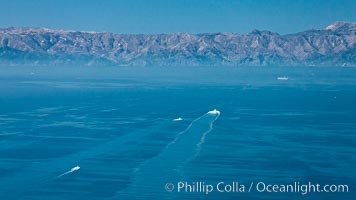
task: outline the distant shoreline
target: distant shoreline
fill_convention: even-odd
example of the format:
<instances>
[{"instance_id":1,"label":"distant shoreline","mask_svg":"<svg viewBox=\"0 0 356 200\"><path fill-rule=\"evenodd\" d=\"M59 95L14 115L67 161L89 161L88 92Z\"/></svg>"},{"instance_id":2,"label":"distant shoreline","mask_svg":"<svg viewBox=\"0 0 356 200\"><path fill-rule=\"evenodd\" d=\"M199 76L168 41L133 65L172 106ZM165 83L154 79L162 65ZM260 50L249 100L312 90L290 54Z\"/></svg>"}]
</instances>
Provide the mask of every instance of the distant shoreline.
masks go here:
<instances>
[{"instance_id":1,"label":"distant shoreline","mask_svg":"<svg viewBox=\"0 0 356 200\"><path fill-rule=\"evenodd\" d=\"M44 28L10 28L0 29L0 65L30 66L61 66L65 65L130 67L135 66L189 66L193 67L202 66L342 66L356 66L356 22L336 22L320 30L309 30L293 34L281 35L275 32L254 30L248 34L220 33L191 34L185 33L163 34L118 34L102 32L83 32L77 31L55 30Z\"/></svg>"}]
</instances>

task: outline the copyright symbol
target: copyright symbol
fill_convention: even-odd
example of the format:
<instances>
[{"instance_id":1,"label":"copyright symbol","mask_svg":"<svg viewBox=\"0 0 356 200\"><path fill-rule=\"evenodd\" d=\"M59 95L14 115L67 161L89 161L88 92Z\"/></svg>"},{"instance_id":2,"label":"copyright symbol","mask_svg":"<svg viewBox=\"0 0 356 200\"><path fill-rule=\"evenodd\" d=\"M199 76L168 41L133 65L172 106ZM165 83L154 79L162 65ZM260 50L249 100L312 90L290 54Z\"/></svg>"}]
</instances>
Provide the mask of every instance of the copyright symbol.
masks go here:
<instances>
[{"instance_id":1,"label":"copyright symbol","mask_svg":"<svg viewBox=\"0 0 356 200\"><path fill-rule=\"evenodd\" d=\"M165 186L165 190L168 192L172 192L174 189L174 184L172 183L167 183Z\"/></svg>"}]
</instances>

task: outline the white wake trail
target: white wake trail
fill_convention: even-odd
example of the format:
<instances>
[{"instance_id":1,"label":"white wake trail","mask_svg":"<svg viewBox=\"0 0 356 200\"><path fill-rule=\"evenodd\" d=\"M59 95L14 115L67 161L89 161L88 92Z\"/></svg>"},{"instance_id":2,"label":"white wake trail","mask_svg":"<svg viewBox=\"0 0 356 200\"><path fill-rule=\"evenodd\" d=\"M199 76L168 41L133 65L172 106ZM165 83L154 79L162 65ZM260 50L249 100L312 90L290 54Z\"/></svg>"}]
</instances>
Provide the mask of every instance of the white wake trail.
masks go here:
<instances>
[{"instance_id":1,"label":"white wake trail","mask_svg":"<svg viewBox=\"0 0 356 200\"><path fill-rule=\"evenodd\" d=\"M72 168L68 171L58 176L57 178L59 178L66 175L74 172L80 169L80 167L78 166L76 166Z\"/></svg>"},{"instance_id":2,"label":"white wake trail","mask_svg":"<svg viewBox=\"0 0 356 200\"><path fill-rule=\"evenodd\" d=\"M205 141L206 135L213 130L213 125L216 120L217 120L220 115L220 111L219 111L215 109L212 111L210 111L206 114L209 114L216 115L215 119L211 121L210 125L209 130L208 130L202 134L201 140L200 141L197 145L197 147L195 157L200 153L202 146L202 145Z\"/></svg>"},{"instance_id":3,"label":"white wake trail","mask_svg":"<svg viewBox=\"0 0 356 200\"><path fill-rule=\"evenodd\" d=\"M185 173L184 168L186 164L198 156L205 140L206 135L213 130L213 123L217 120L220 115L220 111L214 109L193 120L187 127L186 129L178 133L174 139L169 143L166 146L158 155L141 163L134 172L134 177L130 185L126 188L118 192L112 199L133 199L133 195L138 199L142 199L147 198L148 195L156 195L160 197L160 199L170 199L169 193L162 193L162 188L168 181L172 182L186 179L185 178ZM147 184L147 180L149 180L149 184Z\"/></svg>"},{"instance_id":4,"label":"white wake trail","mask_svg":"<svg viewBox=\"0 0 356 200\"><path fill-rule=\"evenodd\" d=\"M178 133L174 140L169 143L165 148L165 150L169 148L170 146L175 144L180 138L180 136L189 131L192 126L194 123L207 115L216 115L215 119L211 121L209 128L209 130L208 130L202 134L202 136L199 142L195 145L197 145L196 153L195 151L194 157L196 157L199 153L201 149L202 144L205 142L205 138L208 133L212 131L213 127L213 124L217 119L220 115L220 111L219 111L216 109L209 111L201 116L195 119L190 123L186 129Z\"/></svg>"}]
</instances>

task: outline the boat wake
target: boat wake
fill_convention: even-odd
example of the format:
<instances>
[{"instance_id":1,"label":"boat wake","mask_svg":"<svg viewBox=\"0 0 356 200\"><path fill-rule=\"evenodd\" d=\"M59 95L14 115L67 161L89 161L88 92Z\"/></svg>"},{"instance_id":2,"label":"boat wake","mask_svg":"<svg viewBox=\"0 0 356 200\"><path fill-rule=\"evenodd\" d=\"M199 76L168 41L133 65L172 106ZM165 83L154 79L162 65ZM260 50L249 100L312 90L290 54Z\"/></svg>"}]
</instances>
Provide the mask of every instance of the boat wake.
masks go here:
<instances>
[{"instance_id":1,"label":"boat wake","mask_svg":"<svg viewBox=\"0 0 356 200\"><path fill-rule=\"evenodd\" d=\"M175 139L166 146L159 155L144 162L139 168L135 170L134 178L131 184L126 189L119 192L117 194L113 199L130 199L134 198L138 199L147 198L151 195L155 196L159 195L161 199L164 199L163 195L167 194L162 192L162 188L164 191L164 185L168 182L177 182L185 178L183 167L189 162L198 156L205 141L206 135L213 130L213 125L220 115L220 111L215 109L193 120L186 129L176 135Z\"/></svg>"},{"instance_id":2,"label":"boat wake","mask_svg":"<svg viewBox=\"0 0 356 200\"><path fill-rule=\"evenodd\" d=\"M72 168L68 171L64 173L59 175L59 176L56 177L59 178L63 176L67 175L76 171L80 169L80 167L78 166L76 166Z\"/></svg>"}]
</instances>

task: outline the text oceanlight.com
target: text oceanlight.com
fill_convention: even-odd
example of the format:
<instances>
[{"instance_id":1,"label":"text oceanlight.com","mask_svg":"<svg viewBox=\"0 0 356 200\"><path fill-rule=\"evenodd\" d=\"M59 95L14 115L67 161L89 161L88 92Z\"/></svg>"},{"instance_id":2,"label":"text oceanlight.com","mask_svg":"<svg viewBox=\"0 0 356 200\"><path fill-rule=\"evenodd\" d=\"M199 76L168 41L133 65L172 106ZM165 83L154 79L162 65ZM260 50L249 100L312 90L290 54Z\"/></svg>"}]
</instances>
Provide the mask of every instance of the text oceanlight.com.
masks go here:
<instances>
[{"instance_id":1,"label":"text oceanlight.com","mask_svg":"<svg viewBox=\"0 0 356 200\"><path fill-rule=\"evenodd\" d=\"M302 195L306 195L310 193L345 193L349 191L349 186L346 184L322 184L309 182L303 183L296 181L289 184L278 184L262 182L251 182L248 184L242 184L236 181L228 182L221 181L215 184L210 184L202 181L192 182L181 181L176 183L168 183L164 186L167 192L192 193L202 193L207 195L212 192L227 193L244 193L248 192L271 193L298 193Z\"/></svg>"}]
</instances>

